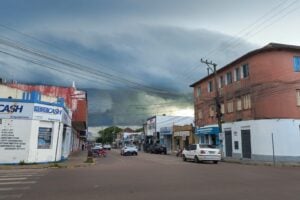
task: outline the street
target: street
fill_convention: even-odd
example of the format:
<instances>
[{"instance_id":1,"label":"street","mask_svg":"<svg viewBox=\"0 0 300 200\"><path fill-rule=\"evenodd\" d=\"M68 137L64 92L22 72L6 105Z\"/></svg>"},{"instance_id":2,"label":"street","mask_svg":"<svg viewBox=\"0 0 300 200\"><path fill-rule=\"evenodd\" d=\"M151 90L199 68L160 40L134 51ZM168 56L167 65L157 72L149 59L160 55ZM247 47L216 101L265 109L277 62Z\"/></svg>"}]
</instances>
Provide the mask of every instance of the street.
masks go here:
<instances>
[{"instance_id":1,"label":"street","mask_svg":"<svg viewBox=\"0 0 300 200\"><path fill-rule=\"evenodd\" d=\"M119 154L119 150L110 150L106 158L96 158L96 165L89 167L76 168L46 169L38 169L0 170L0 200L20 199L29 200L39 199L46 200L57 200L61 199L66 200L81 200L85 199L92 200L96 199L107 200L113 200L120 199L125 200L144 199L142 200L167 199L179 200L188 199L220 199L225 200L240 199L244 200L251 199L273 200L292 199L298 200L300 195L300 169L296 167L277 167L246 165L227 163L218 163L220 164L184 162L179 158L169 155L157 155L140 152L138 156L128 156L124 157Z\"/></svg>"}]
</instances>

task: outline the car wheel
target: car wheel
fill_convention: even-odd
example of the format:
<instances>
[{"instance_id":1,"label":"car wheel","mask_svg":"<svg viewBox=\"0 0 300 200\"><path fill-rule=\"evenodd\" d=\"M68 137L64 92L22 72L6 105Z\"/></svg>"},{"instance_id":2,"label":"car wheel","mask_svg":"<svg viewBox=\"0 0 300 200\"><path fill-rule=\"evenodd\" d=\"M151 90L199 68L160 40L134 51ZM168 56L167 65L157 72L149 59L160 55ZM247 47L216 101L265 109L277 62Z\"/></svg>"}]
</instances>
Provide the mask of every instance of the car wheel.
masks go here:
<instances>
[{"instance_id":1,"label":"car wheel","mask_svg":"<svg viewBox=\"0 0 300 200\"><path fill-rule=\"evenodd\" d=\"M185 155L182 156L183 160L183 161L187 161L186 157L185 156Z\"/></svg>"},{"instance_id":2,"label":"car wheel","mask_svg":"<svg viewBox=\"0 0 300 200\"><path fill-rule=\"evenodd\" d=\"M213 161L214 164L218 164L218 161Z\"/></svg>"},{"instance_id":3,"label":"car wheel","mask_svg":"<svg viewBox=\"0 0 300 200\"><path fill-rule=\"evenodd\" d=\"M199 160L197 156L196 155L194 159L195 163L199 163Z\"/></svg>"},{"instance_id":4,"label":"car wheel","mask_svg":"<svg viewBox=\"0 0 300 200\"><path fill-rule=\"evenodd\" d=\"M137 154L139 153L135 152L135 156L139 155Z\"/></svg>"}]
</instances>

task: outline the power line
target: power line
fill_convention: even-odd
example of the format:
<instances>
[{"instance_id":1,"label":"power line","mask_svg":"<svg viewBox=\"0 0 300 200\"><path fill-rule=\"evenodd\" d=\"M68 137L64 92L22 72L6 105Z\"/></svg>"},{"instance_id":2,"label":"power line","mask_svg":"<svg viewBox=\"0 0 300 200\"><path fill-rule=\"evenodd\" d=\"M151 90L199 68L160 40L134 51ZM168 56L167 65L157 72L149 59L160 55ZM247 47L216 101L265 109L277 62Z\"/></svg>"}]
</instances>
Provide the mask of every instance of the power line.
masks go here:
<instances>
[{"instance_id":1,"label":"power line","mask_svg":"<svg viewBox=\"0 0 300 200\"><path fill-rule=\"evenodd\" d=\"M279 14L283 12L289 8L296 3L297 3L297 0L292 1L286 6L282 6L290 0L284 0L277 4L260 17L253 22L252 24L244 28L240 31L232 38L228 40L225 41L225 47L223 44L222 49L223 51L229 49L229 47L231 47L235 44L236 46L240 44L242 40L241 38L242 38L246 39L243 37L247 36L256 29L260 28L262 29L260 31L256 31L255 34L259 33L267 27L271 26L272 25L280 19L292 13L291 12L290 10L282 15L278 16L276 21L274 21L274 17ZM197 66L196 66L187 71L187 73L181 78L188 80L191 76L189 75L199 67ZM220 54L219 47L210 50L204 57L208 57L208 56L213 54L214 52L216 54ZM266 23L271 20L272 20L271 24L265 26L261 28L265 23L266 25ZM299 9L297 8L293 9L293 13L296 9ZM236 45L237 41L239 43ZM243 32L248 31L245 33Z\"/></svg>"},{"instance_id":2,"label":"power line","mask_svg":"<svg viewBox=\"0 0 300 200\"><path fill-rule=\"evenodd\" d=\"M122 77L118 77L114 75L99 71L94 70L86 66L78 64L68 60L51 55L39 51L34 49L30 49L23 46L19 45L14 42L8 41L0 38L0 43L1 43L12 48L17 49L26 53L27 53L55 62L59 63L69 68L71 67L81 71L85 70L84 71L85 73L89 73L95 75L95 74L108 80L109 82L112 79L117 82L120 82L126 84L127 86L131 86L137 88L135 89L145 90L149 92L172 95L180 95L176 93L173 93L163 90L151 87L138 83L128 80Z\"/></svg>"}]
</instances>

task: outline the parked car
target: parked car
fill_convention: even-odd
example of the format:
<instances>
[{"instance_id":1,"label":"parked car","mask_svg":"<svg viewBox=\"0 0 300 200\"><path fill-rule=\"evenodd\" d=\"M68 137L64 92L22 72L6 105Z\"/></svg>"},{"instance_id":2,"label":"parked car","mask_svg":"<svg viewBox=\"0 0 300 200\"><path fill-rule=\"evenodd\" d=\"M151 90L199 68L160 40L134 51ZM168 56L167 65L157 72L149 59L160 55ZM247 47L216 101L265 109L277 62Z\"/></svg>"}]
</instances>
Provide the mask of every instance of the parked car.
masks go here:
<instances>
[{"instance_id":1,"label":"parked car","mask_svg":"<svg viewBox=\"0 0 300 200\"><path fill-rule=\"evenodd\" d=\"M160 144L154 144L150 146L150 153L154 153L159 154L164 153L162 154L167 154L167 149L164 145Z\"/></svg>"},{"instance_id":2,"label":"parked car","mask_svg":"<svg viewBox=\"0 0 300 200\"><path fill-rule=\"evenodd\" d=\"M111 150L111 145L110 144L106 144L102 147L107 150Z\"/></svg>"},{"instance_id":3,"label":"parked car","mask_svg":"<svg viewBox=\"0 0 300 200\"><path fill-rule=\"evenodd\" d=\"M192 160L196 162L205 161L213 161L213 163L217 164L221 159L221 155L220 150L212 145L194 144L192 144L183 150L182 155L183 161Z\"/></svg>"},{"instance_id":4,"label":"parked car","mask_svg":"<svg viewBox=\"0 0 300 200\"><path fill-rule=\"evenodd\" d=\"M129 146L124 146L121 150L121 155L125 156L130 155L138 155L138 148L136 146L132 145L127 145Z\"/></svg>"},{"instance_id":5,"label":"parked car","mask_svg":"<svg viewBox=\"0 0 300 200\"><path fill-rule=\"evenodd\" d=\"M91 148L94 149L102 149L103 147L101 143L95 143L93 147Z\"/></svg>"}]
</instances>

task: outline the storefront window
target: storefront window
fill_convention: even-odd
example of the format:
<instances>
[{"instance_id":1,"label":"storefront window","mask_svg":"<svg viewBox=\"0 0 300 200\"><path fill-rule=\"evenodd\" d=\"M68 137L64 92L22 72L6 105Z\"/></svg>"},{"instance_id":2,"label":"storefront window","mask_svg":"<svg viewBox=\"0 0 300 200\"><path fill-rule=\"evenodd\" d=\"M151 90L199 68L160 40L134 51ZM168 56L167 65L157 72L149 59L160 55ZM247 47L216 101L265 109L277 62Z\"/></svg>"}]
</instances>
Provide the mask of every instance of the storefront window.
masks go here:
<instances>
[{"instance_id":1,"label":"storefront window","mask_svg":"<svg viewBox=\"0 0 300 200\"><path fill-rule=\"evenodd\" d=\"M39 126L38 139L38 149L49 149L51 148L52 132L52 128L40 127Z\"/></svg>"}]
</instances>

